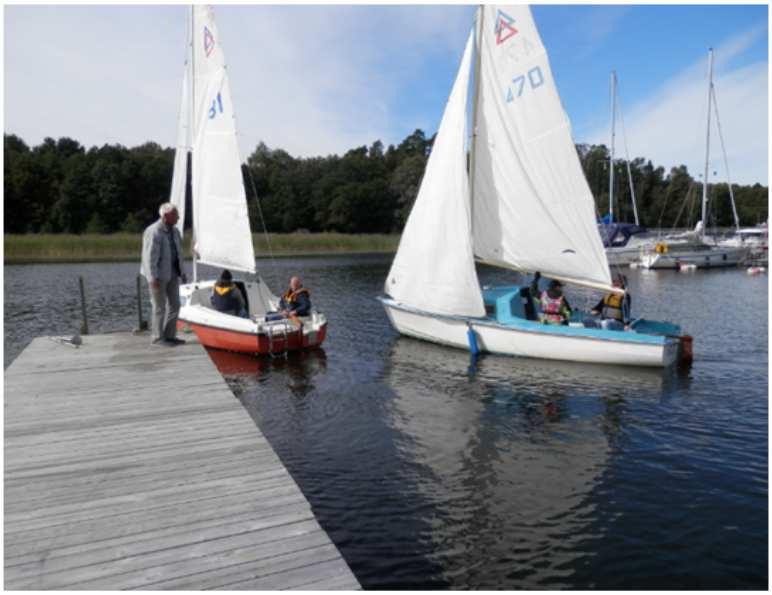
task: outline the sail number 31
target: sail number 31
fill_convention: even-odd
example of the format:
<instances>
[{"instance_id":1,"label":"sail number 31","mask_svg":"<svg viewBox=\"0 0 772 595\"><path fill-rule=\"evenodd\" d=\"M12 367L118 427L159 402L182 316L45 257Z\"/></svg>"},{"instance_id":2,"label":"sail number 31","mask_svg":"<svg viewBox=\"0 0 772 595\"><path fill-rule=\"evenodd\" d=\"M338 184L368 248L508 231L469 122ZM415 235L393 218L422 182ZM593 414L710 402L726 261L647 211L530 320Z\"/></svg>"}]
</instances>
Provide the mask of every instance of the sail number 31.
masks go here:
<instances>
[{"instance_id":1,"label":"sail number 31","mask_svg":"<svg viewBox=\"0 0 772 595\"><path fill-rule=\"evenodd\" d=\"M542 72L539 66L535 66L524 75L515 76L512 80L513 86L508 86L505 99L507 103L512 102L515 98L519 98L527 88L533 90L544 84L544 78ZM527 79L528 85L525 84Z\"/></svg>"},{"instance_id":2,"label":"sail number 31","mask_svg":"<svg viewBox=\"0 0 772 595\"><path fill-rule=\"evenodd\" d=\"M218 113L223 113L223 106L220 92L218 93L216 99L212 101L212 105L211 105L208 113L209 119L213 119Z\"/></svg>"}]
</instances>

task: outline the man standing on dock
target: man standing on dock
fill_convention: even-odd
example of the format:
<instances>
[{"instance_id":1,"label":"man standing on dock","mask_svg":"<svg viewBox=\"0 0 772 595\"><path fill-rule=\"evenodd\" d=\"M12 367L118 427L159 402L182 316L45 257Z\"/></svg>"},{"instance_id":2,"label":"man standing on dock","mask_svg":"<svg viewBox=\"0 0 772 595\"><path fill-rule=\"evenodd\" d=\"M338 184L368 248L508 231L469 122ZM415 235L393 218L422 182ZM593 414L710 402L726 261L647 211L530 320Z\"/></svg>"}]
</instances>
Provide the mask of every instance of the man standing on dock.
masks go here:
<instances>
[{"instance_id":1,"label":"man standing on dock","mask_svg":"<svg viewBox=\"0 0 772 595\"><path fill-rule=\"evenodd\" d=\"M185 341L176 337L178 315L180 307L179 289L180 281L186 282L181 256L182 252L181 234L175 226L180 217L176 208L172 203L163 203L159 209L160 219L146 228L143 235L141 274L145 277L148 283L152 309L152 344L173 345L185 343Z\"/></svg>"}]
</instances>

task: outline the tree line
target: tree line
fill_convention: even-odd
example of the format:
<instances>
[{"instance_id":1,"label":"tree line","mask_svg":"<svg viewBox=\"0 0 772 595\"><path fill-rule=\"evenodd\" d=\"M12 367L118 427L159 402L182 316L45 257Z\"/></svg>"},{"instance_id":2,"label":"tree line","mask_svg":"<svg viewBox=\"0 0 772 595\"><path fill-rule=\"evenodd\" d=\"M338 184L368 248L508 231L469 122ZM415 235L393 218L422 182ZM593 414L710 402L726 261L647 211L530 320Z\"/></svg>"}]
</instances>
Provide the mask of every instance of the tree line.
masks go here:
<instances>
[{"instance_id":1,"label":"tree line","mask_svg":"<svg viewBox=\"0 0 772 595\"><path fill-rule=\"evenodd\" d=\"M89 233L138 232L157 218L157 206L168 199L175 151L151 142L132 148L112 144L88 149L72 138L47 139L32 148L16 135L4 134L4 159L5 233ZM261 211L268 232L329 231L348 233L400 233L417 194L434 138L417 129L396 146L376 141L372 145L355 148L340 156L297 158L281 149L271 149L261 142L242 166L252 229L262 231ZM700 217L701 181L693 177L682 164L669 170L638 157L629 163L640 223L646 227L692 227ZM576 145L600 217L608 211L608 149L603 145ZM732 185L741 225L751 225L768 220L768 187L757 184L746 186ZM615 219L633 222L631 193L625 161L615 161ZM720 226L733 225L728 184L710 184L711 206L709 224Z\"/></svg>"}]
</instances>

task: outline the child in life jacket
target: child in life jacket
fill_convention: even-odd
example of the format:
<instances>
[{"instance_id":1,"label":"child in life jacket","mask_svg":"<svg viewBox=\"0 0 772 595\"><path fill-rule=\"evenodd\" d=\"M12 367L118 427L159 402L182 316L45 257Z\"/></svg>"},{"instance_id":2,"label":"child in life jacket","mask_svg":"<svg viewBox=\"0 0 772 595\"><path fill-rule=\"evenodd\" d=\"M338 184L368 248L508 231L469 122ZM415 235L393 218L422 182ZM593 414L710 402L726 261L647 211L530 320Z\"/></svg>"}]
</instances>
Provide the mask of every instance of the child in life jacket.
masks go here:
<instances>
[{"instance_id":1,"label":"child in life jacket","mask_svg":"<svg viewBox=\"0 0 772 595\"><path fill-rule=\"evenodd\" d=\"M538 282L541 276L538 271L534 277L531 287L531 294L535 301L538 295L538 302L541 312L540 318L542 322L546 324L567 325L572 314L572 310L567 300L563 294L561 281L555 280L551 280L546 291L539 292L538 287Z\"/></svg>"},{"instance_id":2,"label":"child in life jacket","mask_svg":"<svg viewBox=\"0 0 772 595\"><path fill-rule=\"evenodd\" d=\"M591 325L610 330L629 330L629 326L631 318L631 297L628 291L623 295L611 292L603 297L590 312L595 315L600 315L600 324ZM624 276L620 274L615 277L612 283L615 288L626 289L626 280Z\"/></svg>"}]
</instances>

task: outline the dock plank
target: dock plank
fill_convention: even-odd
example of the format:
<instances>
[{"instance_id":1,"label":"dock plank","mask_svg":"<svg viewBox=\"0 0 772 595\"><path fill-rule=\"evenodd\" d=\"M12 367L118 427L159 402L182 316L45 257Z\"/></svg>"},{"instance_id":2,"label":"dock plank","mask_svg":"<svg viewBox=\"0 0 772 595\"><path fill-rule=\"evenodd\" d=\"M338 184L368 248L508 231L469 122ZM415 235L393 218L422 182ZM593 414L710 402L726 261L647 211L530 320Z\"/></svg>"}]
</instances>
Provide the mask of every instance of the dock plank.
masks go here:
<instances>
[{"instance_id":1,"label":"dock plank","mask_svg":"<svg viewBox=\"0 0 772 595\"><path fill-rule=\"evenodd\" d=\"M175 348L151 346L146 336L119 333L85 337L78 349L45 338L35 339L5 372L5 508L5 589L204 589L298 588L304 585L358 590L358 582L335 546L317 522L306 499L269 444L231 392L202 347L194 342Z\"/></svg>"}]
</instances>

